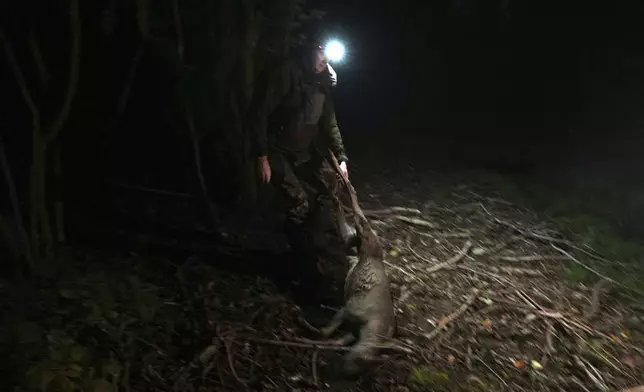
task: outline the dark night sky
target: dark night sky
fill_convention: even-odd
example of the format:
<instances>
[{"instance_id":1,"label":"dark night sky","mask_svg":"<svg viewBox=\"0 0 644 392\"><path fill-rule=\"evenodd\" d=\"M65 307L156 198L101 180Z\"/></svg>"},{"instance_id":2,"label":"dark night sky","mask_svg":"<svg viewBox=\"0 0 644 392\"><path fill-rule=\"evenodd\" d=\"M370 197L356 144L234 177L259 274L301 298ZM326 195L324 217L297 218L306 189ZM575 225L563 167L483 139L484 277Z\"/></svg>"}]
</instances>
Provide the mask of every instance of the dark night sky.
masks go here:
<instances>
[{"instance_id":1,"label":"dark night sky","mask_svg":"<svg viewBox=\"0 0 644 392\"><path fill-rule=\"evenodd\" d=\"M328 30L347 42L350 58L338 66L337 111L345 136L363 138L368 132L388 139L405 133L421 144L425 142L440 145L443 151L457 150L467 156L482 150L485 155L497 155L508 161L542 162L544 153L552 160L565 160L574 155L580 160L622 159L625 149L638 156L640 127L644 125L644 50L642 45L644 5L638 0L622 0L611 3L572 1L510 1L509 13L505 13L500 1L446 1L428 2L392 1L364 2L355 1L315 1L310 3L328 11L326 21Z\"/></svg>"}]
</instances>

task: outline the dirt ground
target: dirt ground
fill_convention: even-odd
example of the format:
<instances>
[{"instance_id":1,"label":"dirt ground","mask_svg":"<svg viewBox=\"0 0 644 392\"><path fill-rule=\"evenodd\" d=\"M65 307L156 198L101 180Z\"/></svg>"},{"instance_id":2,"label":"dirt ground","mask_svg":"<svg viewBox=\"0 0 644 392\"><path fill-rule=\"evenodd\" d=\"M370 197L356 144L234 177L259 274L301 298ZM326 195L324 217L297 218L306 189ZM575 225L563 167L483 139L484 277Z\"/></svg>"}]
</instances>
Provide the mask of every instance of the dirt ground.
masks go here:
<instances>
[{"instance_id":1,"label":"dirt ground","mask_svg":"<svg viewBox=\"0 0 644 392\"><path fill-rule=\"evenodd\" d=\"M119 205L121 216L131 219L117 234L121 250L98 251L99 246L75 246L65 251L65 261L34 283L3 280L0 286L5 322L0 334L8 363L3 378L8 390L87 391L316 391L613 391L644 384L644 307L638 294L600 273L607 268L628 268L559 233L549 222L539 219L537 214L497 195L479 172L446 176L401 165L385 171L356 169L352 174L363 208L385 243L387 270L395 303L398 329L378 365L356 380L339 380L332 370L345 348L315 341L316 336L303 327L302 319L319 326L334 314L330 308L303 304L263 272L279 269L279 254L283 249L276 224L265 221L227 221L218 235L201 226L179 236L180 227L205 220L189 210L192 202L173 195L145 195L146 208ZM100 228L87 217L77 217L104 239L112 228ZM264 264L256 270L243 264ZM581 282L577 274L592 277ZM171 204L176 211L168 219Z\"/></svg>"}]
</instances>

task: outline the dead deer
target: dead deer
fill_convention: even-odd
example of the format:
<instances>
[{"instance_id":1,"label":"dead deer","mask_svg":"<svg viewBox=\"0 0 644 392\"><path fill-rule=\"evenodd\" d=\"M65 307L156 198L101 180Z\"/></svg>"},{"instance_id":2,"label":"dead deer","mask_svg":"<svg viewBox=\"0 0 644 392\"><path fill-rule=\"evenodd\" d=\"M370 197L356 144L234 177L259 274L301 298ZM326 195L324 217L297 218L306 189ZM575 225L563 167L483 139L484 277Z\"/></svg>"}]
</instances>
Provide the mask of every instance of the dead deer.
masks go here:
<instances>
[{"instance_id":1,"label":"dead deer","mask_svg":"<svg viewBox=\"0 0 644 392\"><path fill-rule=\"evenodd\" d=\"M345 306L335 314L330 322L320 333L327 339L345 322L354 328L352 330L353 340L358 340L344 358L344 369L347 373L354 374L359 369L358 362L367 361L375 357L377 350L374 346L380 344L384 338L389 338L393 336L396 326L392 297L390 291L388 278L385 271L383 248L377 235L364 215L359 205L356 192L351 183L341 173L337 160L331 152L331 160L334 167L340 176L349 193L354 214L357 234L359 239L358 252L358 261L349 271L345 279L344 292Z\"/></svg>"}]
</instances>

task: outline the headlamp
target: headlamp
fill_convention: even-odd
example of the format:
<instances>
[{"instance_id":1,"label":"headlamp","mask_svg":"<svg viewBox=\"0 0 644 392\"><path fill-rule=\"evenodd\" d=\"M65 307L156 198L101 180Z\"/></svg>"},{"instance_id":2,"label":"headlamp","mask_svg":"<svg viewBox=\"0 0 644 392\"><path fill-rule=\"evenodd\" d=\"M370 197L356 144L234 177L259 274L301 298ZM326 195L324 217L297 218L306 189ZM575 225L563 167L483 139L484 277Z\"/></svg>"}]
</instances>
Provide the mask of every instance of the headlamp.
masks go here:
<instances>
[{"instance_id":1,"label":"headlamp","mask_svg":"<svg viewBox=\"0 0 644 392\"><path fill-rule=\"evenodd\" d=\"M340 62L344 58L345 52L345 48L343 44L337 40L332 40L327 43L324 49L324 53L331 62Z\"/></svg>"}]
</instances>

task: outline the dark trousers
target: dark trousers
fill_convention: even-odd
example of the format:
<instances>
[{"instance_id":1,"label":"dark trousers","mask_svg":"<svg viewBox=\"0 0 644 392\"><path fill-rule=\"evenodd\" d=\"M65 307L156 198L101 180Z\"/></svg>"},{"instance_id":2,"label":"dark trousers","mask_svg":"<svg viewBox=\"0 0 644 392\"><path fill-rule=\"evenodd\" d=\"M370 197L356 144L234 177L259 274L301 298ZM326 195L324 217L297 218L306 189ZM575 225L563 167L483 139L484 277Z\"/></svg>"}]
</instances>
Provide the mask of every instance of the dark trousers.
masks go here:
<instances>
[{"instance_id":1,"label":"dark trousers","mask_svg":"<svg viewBox=\"0 0 644 392\"><path fill-rule=\"evenodd\" d=\"M316 266L319 273L338 277L344 272L345 263L339 260L334 248L339 244L330 241L335 237L327 235L329 231L337 235L335 222L337 212L341 209L338 197L339 187L339 182L335 172L326 159L317 151L312 151L309 156L297 157L285 151L273 149L269 155L269 159L272 171L271 182L276 191L276 196L285 209L285 233L292 249L302 261L304 268Z\"/></svg>"}]
</instances>

